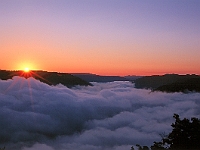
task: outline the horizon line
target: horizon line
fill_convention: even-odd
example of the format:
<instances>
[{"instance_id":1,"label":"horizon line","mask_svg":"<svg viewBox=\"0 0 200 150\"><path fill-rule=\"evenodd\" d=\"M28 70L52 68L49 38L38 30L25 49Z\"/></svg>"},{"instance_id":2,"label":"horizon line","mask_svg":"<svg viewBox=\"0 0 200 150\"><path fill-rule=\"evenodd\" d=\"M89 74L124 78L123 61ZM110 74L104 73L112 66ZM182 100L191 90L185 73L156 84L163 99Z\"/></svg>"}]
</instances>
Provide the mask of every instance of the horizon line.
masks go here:
<instances>
[{"instance_id":1,"label":"horizon line","mask_svg":"<svg viewBox=\"0 0 200 150\"><path fill-rule=\"evenodd\" d=\"M50 71L39 69L30 69L30 71L39 71L56 73L60 73L73 74L87 74L85 75L89 74L92 75L107 76L117 76L121 77L130 76L142 76L140 77L145 76L155 76L159 75L157 76L168 75L168 74L171 75L175 74L180 75L196 75L200 76L200 74L196 73L162 73L147 75L138 75L134 74L122 75L106 75L93 73L87 72L64 72L54 71ZM0 71L25 71L22 69L6 69L8 70L4 69L0 69Z\"/></svg>"}]
</instances>

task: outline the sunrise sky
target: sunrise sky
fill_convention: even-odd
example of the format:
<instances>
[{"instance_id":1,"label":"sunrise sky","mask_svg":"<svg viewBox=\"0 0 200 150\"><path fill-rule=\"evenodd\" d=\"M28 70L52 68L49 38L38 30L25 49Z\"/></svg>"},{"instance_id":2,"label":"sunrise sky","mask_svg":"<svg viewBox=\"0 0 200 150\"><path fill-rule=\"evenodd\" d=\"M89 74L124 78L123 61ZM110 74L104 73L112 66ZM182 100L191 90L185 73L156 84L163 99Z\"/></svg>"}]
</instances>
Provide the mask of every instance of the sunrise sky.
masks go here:
<instances>
[{"instance_id":1,"label":"sunrise sky","mask_svg":"<svg viewBox=\"0 0 200 150\"><path fill-rule=\"evenodd\" d=\"M1 54L0 65L0 69L18 70L27 67L31 69L37 69L51 71L66 72L93 73L103 75L146 75L172 73L187 74L195 73L200 75L200 0L0 0L0 50Z\"/></svg>"}]
</instances>

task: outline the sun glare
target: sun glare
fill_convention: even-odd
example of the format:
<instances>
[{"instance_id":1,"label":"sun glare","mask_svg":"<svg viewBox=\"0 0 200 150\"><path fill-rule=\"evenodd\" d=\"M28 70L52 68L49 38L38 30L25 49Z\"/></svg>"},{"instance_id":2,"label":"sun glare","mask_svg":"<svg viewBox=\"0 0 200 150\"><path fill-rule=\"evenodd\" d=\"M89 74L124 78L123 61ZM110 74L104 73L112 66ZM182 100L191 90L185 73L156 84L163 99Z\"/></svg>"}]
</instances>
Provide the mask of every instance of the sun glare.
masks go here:
<instances>
[{"instance_id":1,"label":"sun glare","mask_svg":"<svg viewBox=\"0 0 200 150\"><path fill-rule=\"evenodd\" d=\"M27 66L25 69L24 67L24 72L29 72L30 70Z\"/></svg>"}]
</instances>

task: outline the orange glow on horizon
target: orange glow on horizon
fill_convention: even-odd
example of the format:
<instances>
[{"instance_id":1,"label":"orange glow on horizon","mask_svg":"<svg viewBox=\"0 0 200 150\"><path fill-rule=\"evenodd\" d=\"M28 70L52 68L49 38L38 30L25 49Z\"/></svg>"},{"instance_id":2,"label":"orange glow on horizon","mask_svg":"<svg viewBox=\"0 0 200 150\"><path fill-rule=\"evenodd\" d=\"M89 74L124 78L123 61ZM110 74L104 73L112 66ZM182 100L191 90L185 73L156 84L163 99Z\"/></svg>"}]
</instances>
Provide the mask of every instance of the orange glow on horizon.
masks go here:
<instances>
[{"instance_id":1,"label":"orange glow on horizon","mask_svg":"<svg viewBox=\"0 0 200 150\"><path fill-rule=\"evenodd\" d=\"M27 61L23 61L19 60L18 63L14 64L10 64L10 67L6 67L0 68L0 69L11 70L19 70L23 71L24 74L30 74L35 70L41 70L51 72L73 73L88 73L106 76L126 76L130 75L143 76L160 75L169 74L195 74L199 75L200 74L199 70L197 70L195 66L193 67L180 68L178 64L170 65L172 64L161 64L157 63L149 65L150 64L140 63L136 63L132 62L129 64L123 64L123 62L120 62L119 65L113 64L109 64L109 62L104 63L100 62L95 62L94 64L87 62L81 63L73 62L70 64L71 58L70 61L66 61L64 64L63 61L59 62L59 61L53 64L48 60L35 60L34 62L32 58L31 60ZM30 76L32 75L28 75L28 77ZM72 61L74 60L73 58ZM170 67L168 66L171 65Z\"/></svg>"},{"instance_id":2,"label":"orange glow on horizon","mask_svg":"<svg viewBox=\"0 0 200 150\"><path fill-rule=\"evenodd\" d=\"M29 71L30 73L30 70L27 66L25 69L24 67L24 72L28 73Z\"/></svg>"},{"instance_id":3,"label":"orange glow on horizon","mask_svg":"<svg viewBox=\"0 0 200 150\"><path fill-rule=\"evenodd\" d=\"M24 73L28 73L34 70L39 70L37 67L39 63L34 61L29 60L29 61L26 60L22 61L24 60L19 60L18 63L14 64L12 64L12 68L14 68L9 70L20 70L24 72Z\"/></svg>"},{"instance_id":4,"label":"orange glow on horizon","mask_svg":"<svg viewBox=\"0 0 200 150\"><path fill-rule=\"evenodd\" d=\"M109 5L105 2L94 2L86 8L84 2L80 1L80 7L76 7L76 2L67 3L62 1L44 3L43 1L17 3L11 7L3 7L10 6L11 1L0 1L0 11L3 17L0 17L0 48L1 54L0 65L0 69L5 70L19 70L25 73L24 68L29 68L30 72L34 72L34 70L42 70L51 72L76 73L90 73L99 75L118 76L135 75L140 76L144 76L168 74L200 74L200 58L200 45L199 38L200 24L199 9L194 5L188 5L190 2L185 3L180 5L176 2L165 5L156 2L152 7L148 7L142 2L124 2L122 7L113 0ZM177 8L170 6L181 6ZM158 9L162 6L165 9ZM143 9L134 9L136 8L145 8ZM54 8L53 10L47 8Z\"/></svg>"}]
</instances>

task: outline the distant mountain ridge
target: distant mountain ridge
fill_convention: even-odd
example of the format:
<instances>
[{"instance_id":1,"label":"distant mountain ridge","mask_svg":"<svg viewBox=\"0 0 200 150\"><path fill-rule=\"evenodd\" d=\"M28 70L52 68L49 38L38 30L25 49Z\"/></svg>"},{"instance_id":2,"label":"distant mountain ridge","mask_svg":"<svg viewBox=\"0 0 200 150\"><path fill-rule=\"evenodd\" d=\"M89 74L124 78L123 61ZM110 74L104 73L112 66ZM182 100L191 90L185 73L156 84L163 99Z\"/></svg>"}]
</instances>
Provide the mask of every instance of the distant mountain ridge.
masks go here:
<instances>
[{"instance_id":1,"label":"distant mountain ridge","mask_svg":"<svg viewBox=\"0 0 200 150\"><path fill-rule=\"evenodd\" d=\"M117 76L102 76L94 74L86 73L73 73L71 74L82 79L88 82L106 82L121 81L127 81L129 80L123 77Z\"/></svg>"},{"instance_id":2,"label":"distant mountain ridge","mask_svg":"<svg viewBox=\"0 0 200 150\"><path fill-rule=\"evenodd\" d=\"M120 76L105 76L99 75L88 73L71 73L71 74L84 80L88 82L106 82L121 81L132 81L136 79L140 78L140 76L122 76L124 77Z\"/></svg>"},{"instance_id":3,"label":"distant mountain ridge","mask_svg":"<svg viewBox=\"0 0 200 150\"><path fill-rule=\"evenodd\" d=\"M12 77L16 76L20 76L26 78L32 77L40 81L49 85L52 85L63 84L64 86L71 87L78 85L87 86L92 86L92 84L79 78L67 73L50 72L44 71L32 71L25 73L27 72L21 71L16 71L0 70L0 79L3 80L12 79Z\"/></svg>"},{"instance_id":4,"label":"distant mountain ridge","mask_svg":"<svg viewBox=\"0 0 200 150\"><path fill-rule=\"evenodd\" d=\"M137 88L141 88L150 89L153 91L173 92L182 92L193 91L200 92L200 77L199 75L191 74L193 75L186 74L188 75L169 74L166 74L161 76L157 75L151 76L147 76L137 79L134 81L136 89Z\"/></svg>"}]
</instances>

